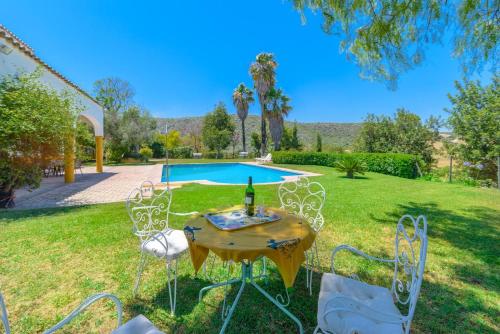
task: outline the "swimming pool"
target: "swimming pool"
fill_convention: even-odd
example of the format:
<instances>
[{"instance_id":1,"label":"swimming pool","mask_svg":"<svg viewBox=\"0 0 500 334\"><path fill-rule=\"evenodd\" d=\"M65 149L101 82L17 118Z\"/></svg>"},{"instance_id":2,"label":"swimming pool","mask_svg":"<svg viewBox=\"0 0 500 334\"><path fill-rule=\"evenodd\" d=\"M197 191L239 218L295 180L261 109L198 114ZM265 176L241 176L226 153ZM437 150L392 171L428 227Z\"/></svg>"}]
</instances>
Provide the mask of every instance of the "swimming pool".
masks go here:
<instances>
[{"instance_id":1,"label":"swimming pool","mask_svg":"<svg viewBox=\"0 0 500 334\"><path fill-rule=\"evenodd\" d=\"M169 182L188 181L199 181L204 180L216 183L229 184L247 184L249 175L253 177L253 184L264 183L279 182L283 181L285 176L297 176L302 174L254 165L239 163L211 163L207 164L183 164L169 165ZM162 182L166 182L166 165L163 165Z\"/></svg>"}]
</instances>

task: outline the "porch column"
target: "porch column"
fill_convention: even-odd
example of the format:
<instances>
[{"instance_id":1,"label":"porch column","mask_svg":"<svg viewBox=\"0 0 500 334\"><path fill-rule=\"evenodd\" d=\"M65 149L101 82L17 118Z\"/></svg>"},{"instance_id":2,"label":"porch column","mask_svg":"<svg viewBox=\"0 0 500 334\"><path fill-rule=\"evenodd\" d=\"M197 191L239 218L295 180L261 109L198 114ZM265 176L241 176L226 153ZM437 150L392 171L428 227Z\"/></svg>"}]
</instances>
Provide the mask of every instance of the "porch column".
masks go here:
<instances>
[{"instance_id":1,"label":"porch column","mask_svg":"<svg viewBox=\"0 0 500 334\"><path fill-rule=\"evenodd\" d=\"M95 137L96 149L96 172L101 173L103 172L103 136L97 136Z\"/></svg>"},{"instance_id":2,"label":"porch column","mask_svg":"<svg viewBox=\"0 0 500 334\"><path fill-rule=\"evenodd\" d=\"M66 138L64 149L64 167L65 171L64 176L65 183L73 183L75 179L74 169L75 151L75 137L73 133Z\"/></svg>"}]
</instances>

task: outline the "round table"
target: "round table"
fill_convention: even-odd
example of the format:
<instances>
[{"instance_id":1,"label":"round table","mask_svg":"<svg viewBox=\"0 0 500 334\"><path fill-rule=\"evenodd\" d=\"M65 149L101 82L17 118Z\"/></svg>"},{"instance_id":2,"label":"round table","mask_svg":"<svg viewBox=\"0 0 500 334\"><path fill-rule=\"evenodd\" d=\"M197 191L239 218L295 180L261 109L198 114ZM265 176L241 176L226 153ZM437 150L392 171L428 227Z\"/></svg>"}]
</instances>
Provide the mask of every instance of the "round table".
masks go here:
<instances>
[{"instance_id":1,"label":"round table","mask_svg":"<svg viewBox=\"0 0 500 334\"><path fill-rule=\"evenodd\" d=\"M274 208L265 208L266 213L277 213L281 218L277 221L255 225L236 230L228 231L217 228L203 216L198 216L188 221L184 229L188 241L191 258L196 271L200 269L211 250L224 261L231 260L242 264L242 274L241 278L205 287L200 292L200 301L204 291L217 287L241 282L241 286L225 320L220 333L224 332L226 328L247 281L266 297L270 300L297 324L301 333L303 332L301 322L283 306L284 305L271 296L254 281L253 268L252 263L257 259L264 256L272 260L276 265L287 288L292 286L301 265L305 260L304 252L310 248L315 240L316 234L306 221L283 210ZM241 207L235 207L224 210L228 211L241 209Z\"/></svg>"}]
</instances>

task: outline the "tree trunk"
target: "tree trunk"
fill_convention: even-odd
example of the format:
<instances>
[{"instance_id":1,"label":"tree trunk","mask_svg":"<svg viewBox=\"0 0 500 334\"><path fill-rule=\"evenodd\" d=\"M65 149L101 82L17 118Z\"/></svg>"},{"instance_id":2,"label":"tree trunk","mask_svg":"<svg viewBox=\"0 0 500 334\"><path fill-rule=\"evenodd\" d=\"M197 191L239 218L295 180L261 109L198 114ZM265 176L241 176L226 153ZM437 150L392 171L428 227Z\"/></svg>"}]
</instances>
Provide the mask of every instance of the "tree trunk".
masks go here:
<instances>
[{"instance_id":1,"label":"tree trunk","mask_svg":"<svg viewBox=\"0 0 500 334\"><path fill-rule=\"evenodd\" d=\"M265 117L266 119L265 105L262 97L261 102L261 151L261 156L264 157L266 153L267 149L267 138L266 121Z\"/></svg>"},{"instance_id":2,"label":"tree trunk","mask_svg":"<svg viewBox=\"0 0 500 334\"><path fill-rule=\"evenodd\" d=\"M15 206L14 201L15 196L14 194L14 190L11 188L10 190L2 189L0 189L0 208L11 208Z\"/></svg>"},{"instance_id":3,"label":"tree trunk","mask_svg":"<svg viewBox=\"0 0 500 334\"><path fill-rule=\"evenodd\" d=\"M278 141L274 143L274 149L275 151L279 151L280 149L280 141Z\"/></svg>"},{"instance_id":4,"label":"tree trunk","mask_svg":"<svg viewBox=\"0 0 500 334\"><path fill-rule=\"evenodd\" d=\"M247 152L246 147L245 129L244 119L241 120L242 128L242 139L243 151L246 152Z\"/></svg>"},{"instance_id":5,"label":"tree trunk","mask_svg":"<svg viewBox=\"0 0 500 334\"><path fill-rule=\"evenodd\" d=\"M353 171L347 171L347 177L353 179L354 178L354 174Z\"/></svg>"}]
</instances>

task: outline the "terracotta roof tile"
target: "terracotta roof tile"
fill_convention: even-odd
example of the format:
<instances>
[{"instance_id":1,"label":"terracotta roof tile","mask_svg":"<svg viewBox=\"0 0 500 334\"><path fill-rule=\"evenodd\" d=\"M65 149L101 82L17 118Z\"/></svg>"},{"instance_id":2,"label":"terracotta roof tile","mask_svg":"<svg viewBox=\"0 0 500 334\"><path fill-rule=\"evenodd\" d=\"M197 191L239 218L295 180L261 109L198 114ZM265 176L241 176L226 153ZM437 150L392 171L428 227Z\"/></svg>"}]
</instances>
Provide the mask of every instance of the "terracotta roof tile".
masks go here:
<instances>
[{"instance_id":1,"label":"terracotta roof tile","mask_svg":"<svg viewBox=\"0 0 500 334\"><path fill-rule=\"evenodd\" d=\"M79 87L74 83L66 78L61 74L46 63L37 56L32 48L18 37L1 24L0 25L0 37L3 37L11 43L18 49L31 58L44 67L53 74L58 77L66 83L91 100L97 104L99 104L95 99L86 92Z\"/></svg>"}]
</instances>

